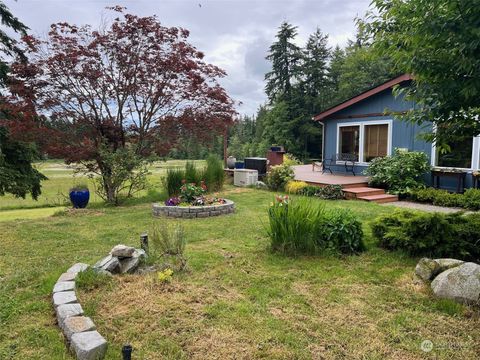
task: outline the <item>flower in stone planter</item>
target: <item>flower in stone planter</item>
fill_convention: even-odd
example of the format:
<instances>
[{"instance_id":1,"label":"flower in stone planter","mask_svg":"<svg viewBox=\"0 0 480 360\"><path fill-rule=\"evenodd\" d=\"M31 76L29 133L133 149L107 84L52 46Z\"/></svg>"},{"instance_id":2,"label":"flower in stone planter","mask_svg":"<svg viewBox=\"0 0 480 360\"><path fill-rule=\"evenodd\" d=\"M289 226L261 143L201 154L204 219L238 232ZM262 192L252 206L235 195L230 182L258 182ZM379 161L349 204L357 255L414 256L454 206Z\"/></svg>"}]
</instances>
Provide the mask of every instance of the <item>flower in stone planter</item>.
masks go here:
<instances>
[{"instance_id":1,"label":"flower in stone planter","mask_svg":"<svg viewBox=\"0 0 480 360\"><path fill-rule=\"evenodd\" d=\"M172 197L165 201L165 205L168 206L178 206L180 204L181 200L177 197Z\"/></svg>"}]
</instances>

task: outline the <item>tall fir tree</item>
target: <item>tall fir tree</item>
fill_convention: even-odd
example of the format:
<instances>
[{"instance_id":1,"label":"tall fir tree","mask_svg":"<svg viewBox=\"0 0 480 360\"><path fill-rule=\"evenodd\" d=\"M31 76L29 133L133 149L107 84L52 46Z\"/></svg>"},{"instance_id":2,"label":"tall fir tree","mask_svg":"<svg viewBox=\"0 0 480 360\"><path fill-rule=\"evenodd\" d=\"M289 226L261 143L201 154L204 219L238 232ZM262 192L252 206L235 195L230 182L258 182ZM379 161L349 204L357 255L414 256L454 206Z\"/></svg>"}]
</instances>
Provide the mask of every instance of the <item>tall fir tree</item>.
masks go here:
<instances>
[{"instance_id":1,"label":"tall fir tree","mask_svg":"<svg viewBox=\"0 0 480 360\"><path fill-rule=\"evenodd\" d=\"M310 35L303 51L302 64L301 69L303 89L305 93L308 110L313 114L321 111L327 106L329 90L328 65L330 57L330 49L328 46L328 35L323 34L318 27L315 32Z\"/></svg>"},{"instance_id":2,"label":"tall fir tree","mask_svg":"<svg viewBox=\"0 0 480 360\"><path fill-rule=\"evenodd\" d=\"M276 41L270 46L269 53L266 58L272 63L272 70L265 75L266 85L265 90L271 104L277 100L284 100L289 98L292 94L292 86L298 78L298 70L301 57L301 49L293 42L297 34L297 27L283 21L276 36Z\"/></svg>"}]
</instances>

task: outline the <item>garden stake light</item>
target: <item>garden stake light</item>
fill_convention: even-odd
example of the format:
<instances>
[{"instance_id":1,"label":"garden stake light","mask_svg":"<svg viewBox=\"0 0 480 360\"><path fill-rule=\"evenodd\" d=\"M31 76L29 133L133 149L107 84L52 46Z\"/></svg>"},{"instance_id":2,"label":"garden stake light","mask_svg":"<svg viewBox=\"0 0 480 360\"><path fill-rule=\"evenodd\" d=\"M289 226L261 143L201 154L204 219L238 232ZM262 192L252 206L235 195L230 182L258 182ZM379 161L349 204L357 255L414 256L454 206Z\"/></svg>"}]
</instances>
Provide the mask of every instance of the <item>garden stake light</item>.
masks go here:
<instances>
[{"instance_id":1,"label":"garden stake light","mask_svg":"<svg viewBox=\"0 0 480 360\"><path fill-rule=\"evenodd\" d=\"M122 354L123 360L131 360L132 346L129 344L125 344L122 348Z\"/></svg>"},{"instance_id":2,"label":"garden stake light","mask_svg":"<svg viewBox=\"0 0 480 360\"><path fill-rule=\"evenodd\" d=\"M140 239L141 247L145 252L146 253L148 254L148 247L149 249L148 241L148 234L146 233L144 233L140 235Z\"/></svg>"}]
</instances>

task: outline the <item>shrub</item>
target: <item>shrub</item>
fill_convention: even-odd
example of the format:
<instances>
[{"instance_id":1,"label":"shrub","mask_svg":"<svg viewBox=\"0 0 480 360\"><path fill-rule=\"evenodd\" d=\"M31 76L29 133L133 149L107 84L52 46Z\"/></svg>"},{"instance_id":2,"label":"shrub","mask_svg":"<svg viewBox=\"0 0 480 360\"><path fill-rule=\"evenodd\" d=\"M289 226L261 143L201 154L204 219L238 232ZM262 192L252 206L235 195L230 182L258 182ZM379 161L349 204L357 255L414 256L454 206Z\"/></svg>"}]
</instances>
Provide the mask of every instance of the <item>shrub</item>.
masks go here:
<instances>
[{"instance_id":1,"label":"shrub","mask_svg":"<svg viewBox=\"0 0 480 360\"><path fill-rule=\"evenodd\" d=\"M294 156L294 155L287 153L285 153L283 159L283 165L289 166L293 166L300 165L303 163Z\"/></svg>"},{"instance_id":2,"label":"shrub","mask_svg":"<svg viewBox=\"0 0 480 360\"><path fill-rule=\"evenodd\" d=\"M300 181L296 181L290 180L292 181L288 181L285 187L285 191L292 194L302 194L304 188L309 186L308 185L306 182Z\"/></svg>"},{"instance_id":3,"label":"shrub","mask_svg":"<svg viewBox=\"0 0 480 360\"><path fill-rule=\"evenodd\" d=\"M322 199L331 199L329 200L338 199L344 199L344 193L340 185L327 185L322 187L316 186L308 186L304 187L300 193L305 196L314 196L318 197Z\"/></svg>"},{"instance_id":4,"label":"shrub","mask_svg":"<svg viewBox=\"0 0 480 360\"><path fill-rule=\"evenodd\" d=\"M432 188L427 188L425 189L420 189L413 192L410 196L411 199L415 201L429 203L440 206L453 207L461 207L472 210L480 210L480 190L476 189L467 189L464 194L449 193L449 191Z\"/></svg>"},{"instance_id":5,"label":"shrub","mask_svg":"<svg viewBox=\"0 0 480 360\"><path fill-rule=\"evenodd\" d=\"M302 195L312 197L310 196L315 196L318 192L320 188L321 187L311 185L307 185L309 186L304 187L301 192Z\"/></svg>"},{"instance_id":6,"label":"shrub","mask_svg":"<svg viewBox=\"0 0 480 360\"><path fill-rule=\"evenodd\" d=\"M265 181L269 189L275 191L284 191L286 183L294 178L294 173L292 168L287 165L283 164L281 165L273 166L267 176Z\"/></svg>"},{"instance_id":7,"label":"shrub","mask_svg":"<svg viewBox=\"0 0 480 360\"><path fill-rule=\"evenodd\" d=\"M370 176L370 184L373 186L384 188L393 194L404 195L408 194L414 190L425 186L424 181L424 175L430 168L427 156L424 152L407 152L396 149L392 157L380 157L375 159L370 162L369 167L365 170L365 174Z\"/></svg>"},{"instance_id":8,"label":"shrub","mask_svg":"<svg viewBox=\"0 0 480 360\"><path fill-rule=\"evenodd\" d=\"M223 188L225 177L223 163L218 157L214 155L210 155L207 159L207 165L205 171L203 175L203 179L207 185L208 191L219 191Z\"/></svg>"},{"instance_id":9,"label":"shrub","mask_svg":"<svg viewBox=\"0 0 480 360\"><path fill-rule=\"evenodd\" d=\"M193 203L196 199L197 198L203 195L206 191L206 187L202 181L200 186L197 186L193 183L185 183L181 186L180 191L180 199L185 202L189 203Z\"/></svg>"},{"instance_id":10,"label":"shrub","mask_svg":"<svg viewBox=\"0 0 480 360\"><path fill-rule=\"evenodd\" d=\"M462 207L472 210L479 210L480 208L480 190L478 189L470 189L466 190L462 197L461 203Z\"/></svg>"},{"instance_id":11,"label":"shrub","mask_svg":"<svg viewBox=\"0 0 480 360\"><path fill-rule=\"evenodd\" d=\"M406 211L397 211L393 213L378 217L371 225L373 236L378 239L381 247L392 250L402 250L413 256L444 257L450 257L477 262L480 257L480 218L477 214L465 215L458 213L453 214L425 213Z\"/></svg>"},{"instance_id":12,"label":"shrub","mask_svg":"<svg viewBox=\"0 0 480 360\"><path fill-rule=\"evenodd\" d=\"M269 207L269 225L268 234L271 240L272 249L285 254L314 254L322 252L351 254L364 250L362 226L348 210L326 212L322 204L305 198L301 199L291 200L287 197L276 197L276 201Z\"/></svg>"},{"instance_id":13,"label":"shrub","mask_svg":"<svg viewBox=\"0 0 480 360\"><path fill-rule=\"evenodd\" d=\"M363 232L361 223L358 220L348 209L338 209L327 213L327 220L324 224L324 232L326 245L326 249L330 252L334 253L349 254L360 252L365 250L365 246L363 242Z\"/></svg>"},{"instance_id":14,"label":"shrub","mask_svg":"<svg viewBox=\"0 0 480 360\"><path fill-rule=\"evenodd\" d=\"M186 265L186 259L184 255L186 244L186 238L184 229L180 224L172 225L168 225L163 222L154 224L150 232L150 239L152 247L149 256L149 258L163 262L162 267L167 268L173 268L181 271Z\"/></svg>"},{"instance_id":15,"label":"shrub","mask_svg":"<svg viewBox=\"0 0 480 360\"><path fill-rule=\"evenodd\" d=\"M318 190L314 195L323 199L328 199L332 200L339 199L344 199L344 193L342 189L342 186L338 185L325 185L327 186L319 187Z\"/></svg>"},{"instance_id":16,"label":"shrub","mask_svg":"<svg viewBox=\"0 0 480 360\"><path fill-rule=\"evenodd\" d=\"M181 169L167 169L166 177L164 179L164 186L166 189L169 197L179 195L181 186L182 186L182 182L185 178L185 171Z\"/></svg>"}]
</instances>

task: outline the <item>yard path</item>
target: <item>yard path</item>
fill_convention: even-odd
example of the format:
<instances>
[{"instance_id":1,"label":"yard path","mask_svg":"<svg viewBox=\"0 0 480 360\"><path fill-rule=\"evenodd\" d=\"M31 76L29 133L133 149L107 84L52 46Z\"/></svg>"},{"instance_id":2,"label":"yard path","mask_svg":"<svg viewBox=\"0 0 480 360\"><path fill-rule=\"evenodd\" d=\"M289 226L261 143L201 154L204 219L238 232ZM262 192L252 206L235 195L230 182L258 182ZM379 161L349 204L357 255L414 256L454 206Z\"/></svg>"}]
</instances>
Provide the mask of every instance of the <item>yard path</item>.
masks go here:
<instances>
[{"instance_id":1,"label":"yard path","mask_svg":"<svg viewBox=\"0 0 480 360\"><path fill-rule=\"evenodd\" d=\"M407 201L397 201L383 204L380 205L387 206L394 206L407 209L418 210L429 212L454 213L465 210L461 208L456 208L444 207L427 204L418 203Z\"/></svg>"}]
</instances>

